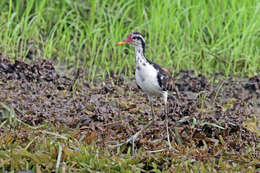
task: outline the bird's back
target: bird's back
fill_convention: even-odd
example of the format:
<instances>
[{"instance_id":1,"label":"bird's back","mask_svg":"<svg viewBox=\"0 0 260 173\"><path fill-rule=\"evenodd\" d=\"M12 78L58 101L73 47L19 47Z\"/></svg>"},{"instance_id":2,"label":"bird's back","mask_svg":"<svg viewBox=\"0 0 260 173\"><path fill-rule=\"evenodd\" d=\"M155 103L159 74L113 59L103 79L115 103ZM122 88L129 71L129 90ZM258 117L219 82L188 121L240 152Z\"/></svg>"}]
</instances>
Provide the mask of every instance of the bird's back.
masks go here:
<instances>
[{"instance_id":1,"label":"bird's back","mask_svg":"<svg viewBox=\"0 0 260 173\"><path fill-rule=\"evenodd\" d=\"M174 81L170 73L166 68L162 67L159 65L155 63L151 62L150 62L158 72L157 74L157 78L160 88L164 91L172 91L176 89L175 86Z\"/></svg>"}]
</instances>

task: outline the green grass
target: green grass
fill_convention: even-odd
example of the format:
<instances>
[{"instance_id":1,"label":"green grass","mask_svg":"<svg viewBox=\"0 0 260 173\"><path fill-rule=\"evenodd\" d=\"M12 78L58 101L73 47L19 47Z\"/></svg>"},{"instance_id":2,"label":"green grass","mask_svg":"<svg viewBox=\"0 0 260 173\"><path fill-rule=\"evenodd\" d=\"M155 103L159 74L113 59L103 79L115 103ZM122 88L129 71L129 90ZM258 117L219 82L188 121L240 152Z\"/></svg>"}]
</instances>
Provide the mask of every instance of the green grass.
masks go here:
<instances>
[{"instance_id":1,"label":"green grass","mask_svg":"<svg viewBox=\"0 0 260 173\"><path fill-rule=\"evenodd\" d=\"M257 160L248 161L246 158L237 156L237 154L233 153L224 154L219 158L213 156L203 160L196 160L196 153L200 152L205 154L205 150L201 149L196 151L188 147L182 148L181 153L169 155L162 153L149 154L145 151L139 150L135 156L131 156L130 149L128 153L122 153L121 151L103 150L94 144L90 145L83 141L80 141L73 137L76 134L80 133L78 129L70 130L72 129L56 131L59 129L51 124L46 124L46 127L35 130L32 130L23 125L19 126L14 129L8 130L8 135L1 135L0 160L0 171L4 172L5 171L14 172L23 170L32 171L40 170L43 172L52 172L55 170L59 170L59 172L119 172L124 173L137 172L153 172L157 173L166 172L174 172L178 173L187 172L201 172L205 173L210 172L236 172L240 171L245 172L256 172L260 170L255 167L258 163ZM22 131L26 131L22 136L14 137ZM62 152L62 156L60 160L57 159ZM56 132L49 133L45 130Z\"/></svg>"},{"instance_id":2,"label":"green grass","mask_svg":"<svg viewBox=\"0 0 260 173\"><path fill-rule=\"evenodd\" d=\"M52 58L69 65L73 64L77 67L83 64L88 72L88 79L92 80L98 76L103 77L112 70L117 73L123 73L131 77L135 61L133 48L129 47L131 53L125 54L126 46L116 47L116 42L124 40L131 31L140 31L146 35L147 50L146 55L152 60L167 67L172 71L178 71L182 69L193 69L207 74L216 71L223 71L227 74L253 75L260 71L260 2L256 0L247 1L239 0L224 1L214 0L210 1L204 0L197 1L189 0L166 0L162 2L154 0L150 1L133 0L125 1L98 0L86 1L79 0L55 1L44 0L40 1L34 0L2 0L0 4L1 8L0 17L0 52L12 57L24 57L32 46L37 49L36 56L46 58Z\"/></svg>"}]
</instances>

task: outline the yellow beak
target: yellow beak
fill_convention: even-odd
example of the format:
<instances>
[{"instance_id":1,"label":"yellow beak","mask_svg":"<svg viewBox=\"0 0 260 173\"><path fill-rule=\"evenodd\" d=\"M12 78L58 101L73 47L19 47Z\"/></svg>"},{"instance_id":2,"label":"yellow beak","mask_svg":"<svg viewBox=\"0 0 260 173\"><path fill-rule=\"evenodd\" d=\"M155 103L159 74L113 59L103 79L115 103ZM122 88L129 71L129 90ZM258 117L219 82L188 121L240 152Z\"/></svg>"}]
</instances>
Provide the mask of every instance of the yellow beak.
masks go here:
<instances>
[{"instance_id":1,"label":"yellow beak","mask_svg":"<svg viewBox=\"0 0 260 173\"><path fill-rule=\"evenodd\" d=\"M125 39L124 41L121 41L116 44L117 46L128 43Z\"/></svg>"}]
</instances>

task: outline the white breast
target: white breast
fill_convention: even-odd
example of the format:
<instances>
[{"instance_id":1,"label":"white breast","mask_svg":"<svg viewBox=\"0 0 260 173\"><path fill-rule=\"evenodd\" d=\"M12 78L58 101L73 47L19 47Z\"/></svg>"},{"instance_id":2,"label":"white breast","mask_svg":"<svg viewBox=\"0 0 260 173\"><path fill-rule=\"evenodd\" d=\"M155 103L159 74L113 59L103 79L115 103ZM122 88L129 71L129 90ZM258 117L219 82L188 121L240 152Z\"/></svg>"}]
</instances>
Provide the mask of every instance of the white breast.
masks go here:
<instances>
[{"instance_id":1,"label":"white breast","mask_svg":"<svg viewBox=\"0 0 260 173\"><path fill-rule=\"evenodd\" d=\"M147 62L145 63L141 61L142 62L137 62L136 67L135 75L137 84L140 86L143 91L150 95L158 95L162 94L162 92L158 82L157 75L158 71L150 64Z\"/></svg>"}]
</instances>

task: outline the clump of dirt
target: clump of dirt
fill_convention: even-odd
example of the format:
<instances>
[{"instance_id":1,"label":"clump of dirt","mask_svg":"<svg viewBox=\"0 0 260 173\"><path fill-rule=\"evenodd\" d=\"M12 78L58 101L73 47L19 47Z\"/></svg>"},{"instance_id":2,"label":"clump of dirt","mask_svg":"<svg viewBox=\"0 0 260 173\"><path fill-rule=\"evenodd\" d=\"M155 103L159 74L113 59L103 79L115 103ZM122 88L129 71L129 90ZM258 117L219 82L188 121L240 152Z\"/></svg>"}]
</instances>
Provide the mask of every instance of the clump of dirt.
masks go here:
<instances>
[{"instance_id":1,"label":"clump of dirt","mask_svg":"<svg viewBox=\"0 0 260 173\"><path fill-rule=\"evenodd\" d=\"M51 82L57 85L66 85L70 84L68 78L65 77L67 76L60 76L55 70L53 63L49 60L42 60L31 62L26 62L20 59L15 59L13 63L12 63L8 57L0 53L0 71L2 82L6 82L9 80L25 80L28 82L43 82L41 81Z\"/></svg>"},{"instance_id":2,"label":"clump of dirt","mask_svg":"<svg viewBox=\"0 0 260 173\"><path fill-rule=\"evenodd\" d=\"M255 75L257 76L254 76L250 78L249 79L246 83L244 87L251 92L256 93L259 98L260 94L260 75Z\"/></svg>"},{"instance_id":3,"label":"clump of dirt","mask_svg":"<svg viewBox=\"0 0 260 173\"><path fill-rule=\"evenodd\" d=\"M101 83L97 83L92 85L77 73L76 77L70 76L61 76L55 70L53 63L49 60L41 60L30 62L25 62L21 60L10 61L8 57L0 53L0 102L4 103L15 110L16 115L21 120L31 125L37 125L46 122L56 123L60 126L67 126L71 128L79 128L86 134L86 140L90 142L94 139L101 145L105 146L112 141L121 141L131 136L145 125L150 118L150 107L144 94L137 87L134 81L122 82L111 82L114 81L123 81L121 78L115 77L108 79ZM232 77L211 82L204 76L200 75L196 76L192 70L183 70L178 73L175 81L180 93L179 99L173 93L169 98L169 126L171 130L171 134L175 133L176 136L171 138L180 146L186 146L207 147L208 153L216 153L219 149L219 144L225 141L227 150L241 151L246 145L255 145L259 141L259 137L257 133L249 129L245 124L248 120L255 116L259 116L260 98L260 75L247 79L236 79ZM163 106L158 98L154 103L155 110L157 117L156 123L143 133L136 141L138 147L144 147L149 150L161 148L166 145L166 140L157 140L160 139L165 139L165 130L163 110ZM71 89L78 77L79 81L75 91Z\"/></svg>"}]
</instances>

